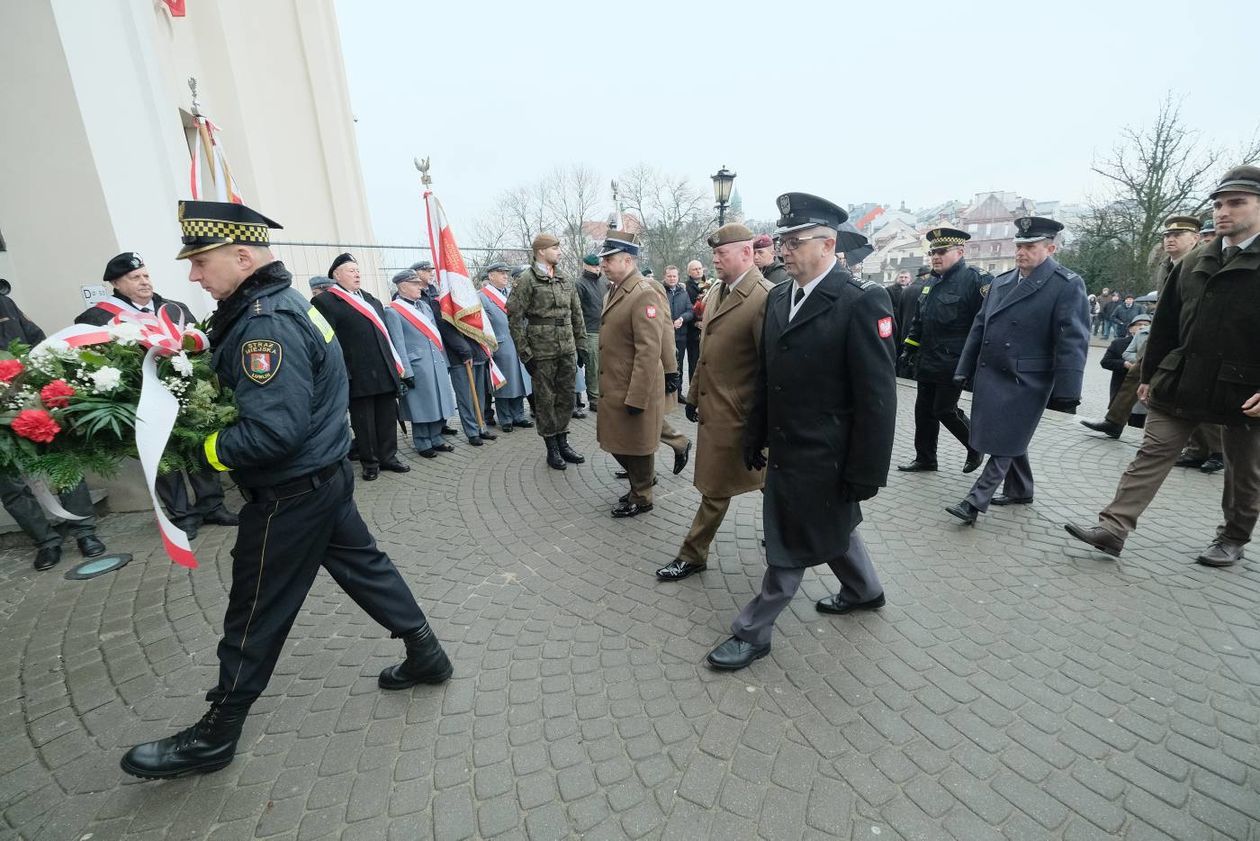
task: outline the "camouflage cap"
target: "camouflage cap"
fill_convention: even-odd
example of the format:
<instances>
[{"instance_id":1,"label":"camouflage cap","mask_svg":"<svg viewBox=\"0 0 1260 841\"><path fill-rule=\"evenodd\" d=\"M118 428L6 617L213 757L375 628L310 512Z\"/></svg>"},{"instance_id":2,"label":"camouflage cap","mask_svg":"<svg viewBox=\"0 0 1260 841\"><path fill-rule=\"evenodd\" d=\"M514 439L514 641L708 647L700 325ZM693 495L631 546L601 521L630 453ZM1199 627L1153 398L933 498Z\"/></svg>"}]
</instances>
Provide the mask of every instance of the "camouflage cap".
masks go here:
<instances>
[{"instance_id":1,"label":"camouflage cap","mask_svg":"<svg viewBox=\"0 0 1260 841\"><path fill-rule=\"evenodd\" d=\"M728 244L740 242L751 242L754 238L753 232L744 225L737 223L728 223L721 227L707 238L708 245L712 248L716 248Z\"/></svg>"}]
</instances>

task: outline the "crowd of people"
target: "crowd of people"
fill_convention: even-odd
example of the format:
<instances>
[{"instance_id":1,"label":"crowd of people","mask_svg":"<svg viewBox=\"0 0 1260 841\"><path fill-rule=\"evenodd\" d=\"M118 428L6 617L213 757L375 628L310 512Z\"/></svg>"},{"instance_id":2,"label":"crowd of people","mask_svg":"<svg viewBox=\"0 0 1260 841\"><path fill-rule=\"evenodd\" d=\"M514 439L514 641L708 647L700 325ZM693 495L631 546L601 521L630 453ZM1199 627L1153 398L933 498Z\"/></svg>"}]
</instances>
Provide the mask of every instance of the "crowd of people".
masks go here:
<instances>
[{"instance_id":1,"label":"crowd of people","mask_svg":"<svg viewBox=\"0 0 1260 841\"><path fill-rule=\"evenodd\" d=\"M834 616L882 608L886 593L861 535L862 507L887 484L895 432L897 374L916 380L914 458L897 469L910 475L940 470L939 427L960 445L963 474L980 471L966 496L944 510L970 527L993 506L1029 505L1036 495L1028 447L1045 411L1076 414L1096 312L1081 278L1054 258L1063 224L1040 216L1016 219L1016 268L995 277L966 263L967 231L943 226L927 232L928 266L890 291L847 272L843 253L854 245L842 207L809 193L784 193L774 239L728 223L707 238L715 278L698 261L664 268L664 284L642 265L642 245L633 233L611 230L575 280L560 273L560 240L541 231L527 266L488 265L479 294L486 316L479 330L445 317L434 287L434 267L424 260L394 275L388 304L365 292L354 256L338 255L326 277L311 278L313 305L292 288L292 277L266 246L275 222L240 204L182 202L180 216L191 277L219 303L207 326L218 376L235 391L240 419L206 439L204 469L191 476L201 523L227 519L217 475L230 470L246 502L240 514L217 682L202 720L173 736L136 746L121 761L125 772L150 779L213 770L231 761L245 716L266 685L294 618L320 566L375 620L403 642L405 658L378 677L384 690L444 682L454 670L411 591L364 524L353 499L352 444L364 481L411 469L397 454L397 424L410 423L411 443L422 459L453 451L453 415L471 447L518 429L533 429L544 440L546 465L559 471L586 463L569 441L569 424L585 400L594 413L597 445L617 461L630 488L608 511L616 519L652 512L658 448L669 446L676 475L689 463L694 441L669 422L675 403L695 426L697 510L674 558L655 572L661 582L678 582L705 571L713 539L735 495L761 491L766 569L758 593L733 617L729 635L705 657L713 669L740 670L770 652L775 620L799 589L805 569L825 565L836 577L835 593L816 602L817 611ZM1216 239L1200 239L1198 218L1174 215L1166 224L1153 314L1123 302L1110 315L1128 331L1109 347L1102 364L1113 372L1114 417L1085 424L1117 438L1124 424L1143 425L1143 442L1096 526L1065 525L1072 537L1115 557L1166 476L1198 433L1224 468L1223 523L1197 562L1223 567L1240 561L1260 511L1260 355L1253 328L1260 310L1260 167L1231 169L1211 194ZM138 255L119 255L105 272L115 296L85 316L158 305ZM188 501L173 489L162 498L172 510ZM963 392L972 392L970 418L960 405Z\"/></svg>"}]
</instances>

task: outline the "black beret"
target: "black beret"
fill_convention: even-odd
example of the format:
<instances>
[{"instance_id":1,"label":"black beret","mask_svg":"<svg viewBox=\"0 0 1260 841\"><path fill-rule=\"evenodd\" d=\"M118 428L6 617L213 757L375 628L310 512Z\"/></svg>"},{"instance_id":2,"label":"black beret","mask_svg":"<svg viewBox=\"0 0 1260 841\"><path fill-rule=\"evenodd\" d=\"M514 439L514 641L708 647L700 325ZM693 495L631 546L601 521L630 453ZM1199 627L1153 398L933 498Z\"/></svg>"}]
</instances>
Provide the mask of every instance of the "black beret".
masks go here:
<instances>
[{"instance_id":1,"label":"black beret","mask_svg":"<svg viewBox=\"0 0 1260 841\"><path fill-rule=\"evenodd\" d=\"M112 282L139 268L143 268L146 264L137 252L124 252L110 259L105 269L103 278L104 282Z\"/></svg>"},{"instance_id":2,"label":"black beret","mask_svg":"<svg viewBox=\"0 0 1260 841\"><path fill-rule=\"evenodd\" d=\"M339 255L334 259L327 273L330 278L332 277L337 268L346 263L352 262L357 263L353 255L347 252Z\"/></svg>"}]
</instances>

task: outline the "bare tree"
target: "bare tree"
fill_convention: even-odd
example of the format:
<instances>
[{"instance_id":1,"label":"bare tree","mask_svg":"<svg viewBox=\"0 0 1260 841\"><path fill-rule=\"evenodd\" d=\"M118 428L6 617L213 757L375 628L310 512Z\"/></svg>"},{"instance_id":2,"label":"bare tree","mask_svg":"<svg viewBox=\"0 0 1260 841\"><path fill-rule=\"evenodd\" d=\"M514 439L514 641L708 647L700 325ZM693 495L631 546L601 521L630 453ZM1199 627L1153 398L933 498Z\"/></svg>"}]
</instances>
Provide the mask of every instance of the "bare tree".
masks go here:
<instances>
[{"instance_id":1,"label":"bare tree","mask_svg":"<svg viewBox=\"0 0 1260 841\"><path fill-rule=\"evenodd\" d=\"M659 268L669 263L684 264L691 259L705 256L704 241L714 221L704 195L687 177L668 175L641 163L617 179L622 191L622 208L642 222L643 230L640 235L645 247L647 261Z\"/></svg>"}]
</instances>

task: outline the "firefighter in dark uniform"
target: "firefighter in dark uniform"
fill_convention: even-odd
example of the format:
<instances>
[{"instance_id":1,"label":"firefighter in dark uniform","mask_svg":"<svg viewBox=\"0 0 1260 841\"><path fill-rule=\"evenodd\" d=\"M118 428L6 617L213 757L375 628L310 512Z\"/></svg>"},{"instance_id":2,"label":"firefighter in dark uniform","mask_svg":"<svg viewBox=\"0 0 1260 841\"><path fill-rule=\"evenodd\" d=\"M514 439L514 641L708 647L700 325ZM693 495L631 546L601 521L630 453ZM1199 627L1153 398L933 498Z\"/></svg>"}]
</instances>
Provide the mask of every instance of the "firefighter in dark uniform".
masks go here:
<instances>
[{"instance_id":1,"label":"firefighter in dark uniform","mask_svg":"<svg viewBox=\"0 0 1260 841\"><path fill-rule=\"evenodd\" d=\"M205 439L204 458L215 470L230 471L246 500L232 557L232 580L219 650L219 683L206 695L211 707L196 724L171 737L133 747L121 760L123 771L153 780L215 770L230 764L249 708L265 688L292 624L321 566L368 615L405 642L406 660L381 672L377 683L387 690L445 681L454 671L418 604L389 557L377 547L354 503L354 474L346 457L349 449L347 376L339 345L329 324L291 285L293 278L268 248L268 229L281 226L241 204L185 201L178 205L184 246L177 258L191 260L190 277L220 302L206 329L213 349L212 365L222 383L234 391L240 419Z\"/></svg>"},{"instance_id":2,"label":"firefighter in dark uniform","mask_svg":"<svg viewBox=\"0 0 1260 841\"><path fill-rule=\"evenodd\" d=\"M922 266L917 269L915 278L902 292L894 307L895 324L896 332L899 337L897 344L899 351L908 332L917 308L918 301L931 274L930 266ZM896 375L901 378L914 379L915 373L912 366L913 359L909 357L899 356L896 365Z\"/></svg>"},{"instance_id":3,"label":"firefighter in dark uniform","mask_svg":"<svg viewBox=\"0 0 1260 841\"><path fill-rule=\"evenodd\" d=\"M937 471L937 445L940 427L944 426L968 451L963 473L971 473L981 465L983 455L969 446L970 427L968 418L958 405L962 390L953 383L954 372L973 323L993 280L992 276L967 264L962 253L970 234L958 229L942 227L930 230L926 235L932 270L917 301L915 313L909 325L899 365L914 370L918 384L915 408L915 459L897 468L903 472Z\"/></svg>"}]
</instances>

